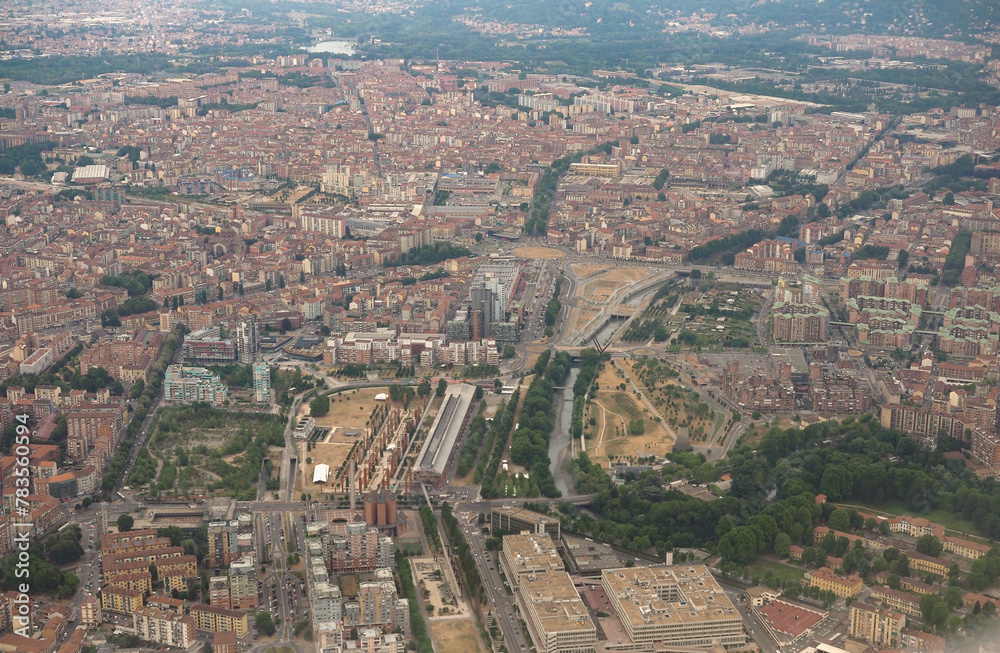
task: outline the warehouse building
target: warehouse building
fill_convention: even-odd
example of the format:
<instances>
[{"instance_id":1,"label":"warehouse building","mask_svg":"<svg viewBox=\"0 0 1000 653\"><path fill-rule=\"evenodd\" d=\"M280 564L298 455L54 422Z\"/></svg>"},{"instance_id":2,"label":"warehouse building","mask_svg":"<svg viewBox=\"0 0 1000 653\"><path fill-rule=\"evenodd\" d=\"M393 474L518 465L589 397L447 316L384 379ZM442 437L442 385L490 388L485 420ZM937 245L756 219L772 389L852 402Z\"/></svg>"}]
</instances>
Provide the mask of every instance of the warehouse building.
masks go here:
<instances>
[{"instance_id":1,"label":"warehouse building","mask_svg":"<svg viewBox=\"0 0 1000 653\"><path fill-rule=\"evenodd\" d=\"M417 459L417 463L413 478L416 483L426 483L436 488L440 489L444 484L448 466L457 454L460 438L471 416L475 397L475 386L468 384L450 384L447 389L440 408L430 429L430 434L426 439Z\"/></svg>"}]
</instances>

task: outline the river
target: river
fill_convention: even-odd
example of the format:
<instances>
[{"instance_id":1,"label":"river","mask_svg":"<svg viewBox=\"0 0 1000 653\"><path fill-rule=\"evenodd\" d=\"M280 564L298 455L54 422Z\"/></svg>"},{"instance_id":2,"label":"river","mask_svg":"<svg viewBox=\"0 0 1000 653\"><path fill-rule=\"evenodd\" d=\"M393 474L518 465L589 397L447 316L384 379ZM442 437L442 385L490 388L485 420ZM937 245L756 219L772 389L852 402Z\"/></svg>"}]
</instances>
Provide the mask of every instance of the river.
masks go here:
<instances>
[{"instance_id":1,"label":"river","mask_svg":"<svg viewBox=\"0 0 1000 653\"><path fill-rule=\"evenodd\" d=\"M608 346L612 340L614 335L625 323L624 319L611 318L607 322L595 335L602 348ZM588 342L585 346L591 346L592 342Z\"/></svg>"},{"instance_id":2,"label":"river","mask_svg":"<svg viewBox=\"0 0 1000 653\"><path fill-rule=\"evenodd\" d=\"M303 50L313 53L325 53L342 54L352 56L355 54L355 46L354 41L334 40L320 42L310 47L303 48Z\"/></svg>"},{"instance_id":3,"label":"river","mask_svg":"<svg viewBox=\"0 0 1000 653\"><path fill-rule=\"evenodd\" d=\"M549 445L549 454L551 471L557 489L565 496L573 494L573 481L569 466L573 456L573 450L571 440L571 426L574 398L572 388L579 373L579 367L571 367L564 383L567 389L554 391L555 427L551 435Z\"/></svg>"}]
</instances>

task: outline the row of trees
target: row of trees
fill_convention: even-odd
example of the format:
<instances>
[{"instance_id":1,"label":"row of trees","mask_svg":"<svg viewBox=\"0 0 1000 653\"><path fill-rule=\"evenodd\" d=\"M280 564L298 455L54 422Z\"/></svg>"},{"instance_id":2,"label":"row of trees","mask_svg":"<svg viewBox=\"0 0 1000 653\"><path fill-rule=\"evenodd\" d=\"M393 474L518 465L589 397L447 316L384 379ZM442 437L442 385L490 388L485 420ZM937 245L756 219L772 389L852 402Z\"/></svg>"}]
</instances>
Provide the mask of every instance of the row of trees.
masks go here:
<instances>
[{"instance_id":1,"label":"row of trees","mask_svg":"<svg viewBox=\"0 0 1000 653\"><path fill-rule=\"evenodd\" d=\"M579 373L573 387L574 397L574 402L570 428L572 437L580 437L583 433L584 426L583 421L587 397L600 370L602 360L610 360L610 354L601 355L594 349L589 348L581 351Z\"/></svg>"},{"instance_id":2,"label":"row of trees","mask_svg":"<svg viewBox=\"0 0 1000 653\"><path fill-rule=\"evenodd\" d=\"M602 153L610 154L616 143L605 143L585 152L581 152L554 160L550 167L545 169L535 189L534 198L534 205L531 216L525 223L524 232L529 235L546 232L551 206L560 177L568 171L571 164L580 162L584 156Z\"/></svg>"},{"instance_id":3,"label":"row of trees","mask_svg":"<svg viewBox=\"0 0 1000 653\"><path fill-rule=\"evenodd\" d=\"M39 143L31 143L6 148L0 156L0 175L13 175L18 167L24 177L34 177L42 174L47 171L45 164L41 157L41 153L53 149L57 144L49 140Z\"/></svg>"},{"instance_id":4,"label":"row of trees","mask_svg":"<svg viewBox=\"0 0 1000 653\"><path fill-rule=\"evenodd\" d=\"M418 265L423 266L434 265L446 260L470 256L472 252L464 247L454 245L447 241L441 241L430 245L426 245L402 254L397 258L386 262L385 267L394 267L408 265Z\"/></svg>"},{"instance_id":5,"label":"row of trees","mask_svg":"<svg viewBox=\"0 0 1000 653\"><path fill-rule=\"evenodd\" d=\"M481 483L480 495L486 498L497 498L499 494L496 484L497 473L506 450L508 438L514 425L514 421L520 398L520 390L515 390L505 410L499 411L488 434L486 442L476 467L473 479L474 483Z\"/></svg>"},{"instance_id":6,"label":"row of trees","mask_svg":"<svg viewBox=\"0 0 1000 653\"><path fill-rule=\"evenodd\" d=\"M475 465L480 454L485 437L490 431L489 424L483 416L482 409L470 422L468 435L462 447L462 452L456 470L456 476L465 476ZM505 406L502 400L497 411L498 416L503 414ZM483 409L486 404L482 404Z\"/></svg>"},{"instance_id":7,"label":"row of trees","mask_svg":"<svg viewBox=\"0 0 1000 653\"><path fill-rule=\"evenodd\" d=\"M558 352L544 367L544 373L538 372L543 362L549 360L547 349L536 364L536 377L529 387L522 405L519 426L514 433L511 449L511 460L531 473L532 484L537 483L538 490L543 496L554 497L560 496L551 473L548 451L549 437L555 425L552 414L554 401L553 387L562 384L568 373L571 362L569 355L565 352Z\"/></svg>"},{"instance_id":8,"label":"row of trees","mask_svg":"<svg viewBox=\"0 0 1000 653\"><path fill-rule=\"evenodd\" d=\"M448 502L444 502L441 509L442 517L450 544L456 551L460 569L462 573L469 597L478 596L482 601L483 595L483 587L474 552L465 538L458 520L454 515L451 507Z\"/></svg>"},{"instance_id":9,"label":"row of trees","mask_svg":"<svg viewBox=\"0 0 1000 653\"><path fill-rule=\"evenodd\" d=\"M398 548L395 554L396 567L398 571L403 592L408 600L409 608L410 624L416 643L416 653L435 653L432 641L428 633L427 625L422 616L419 607L416 590L408 560L404 556Z\"/></svg>"},{"instance_id":10,"label":"row of trees","mask_svg":"<svg viewBox=\"0 0 1000 653\"><path fill-rule=\"evenodd\" d=\"M125 470L131 449L152 406L162 387L165 371L180 346L187 331L186 326L178 324L167 338L163 347L156 361L151 367L141 395L136 404L126 431L126 435L104 473L101 489L104 493L109 493L115 487Z\"/></svg>"}]
</instances>

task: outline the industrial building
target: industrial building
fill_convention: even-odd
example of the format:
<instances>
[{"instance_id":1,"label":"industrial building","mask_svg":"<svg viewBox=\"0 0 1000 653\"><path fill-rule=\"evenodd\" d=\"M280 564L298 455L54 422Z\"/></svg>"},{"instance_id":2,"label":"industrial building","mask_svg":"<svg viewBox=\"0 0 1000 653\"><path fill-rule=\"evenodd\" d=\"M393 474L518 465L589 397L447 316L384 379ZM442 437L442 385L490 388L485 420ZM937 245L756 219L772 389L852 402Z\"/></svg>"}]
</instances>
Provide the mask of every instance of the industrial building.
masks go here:
<instances>
[{"instance_id":1,"label":"industrial building","mask_svg":"<svg viewBox=\"0 0 1000 653\"><path fill-rule=\"evenodd\" d=\"M378 530L380 534L395 537L405 533L407 520L405 514L397 509L397 498L395 492L384 488L380 488L364 494L363 501L364 518L367 525Z\"/></svg>"},{"instance_id":2,"label":"industrial building","mask_svg":"<svg viewBox=\"0 0 1000 653\"><path fill-rule=\"evenodd\" d=\"M439 489L444 485L448 466L457 454L460 438L471 416L475 397L475 386L461 383L448 385L442 403L418 456L413 478L416 483L426 483Z\"/></svg>"}]
</instances>

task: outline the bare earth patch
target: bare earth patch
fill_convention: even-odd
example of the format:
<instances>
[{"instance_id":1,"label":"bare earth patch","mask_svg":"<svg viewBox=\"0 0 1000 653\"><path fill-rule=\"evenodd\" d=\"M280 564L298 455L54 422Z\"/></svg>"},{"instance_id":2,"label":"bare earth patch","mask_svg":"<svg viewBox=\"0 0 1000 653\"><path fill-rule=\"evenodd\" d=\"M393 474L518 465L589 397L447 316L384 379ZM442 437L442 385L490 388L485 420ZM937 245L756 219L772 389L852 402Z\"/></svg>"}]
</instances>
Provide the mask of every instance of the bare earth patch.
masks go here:
<instances>
[{"instance_id":1,"label":"bare earth patch","mask_svg":"<svg viewBox=\"0 0 1000 653\"><path fill-rule=\"evenodd\" d=\"M529 246L527 247L519 247L512 250L515 255L521 258L536 260L552 260L562 258L566 255L561 250L550 248Z\"/></svg>"}]
</instances>

